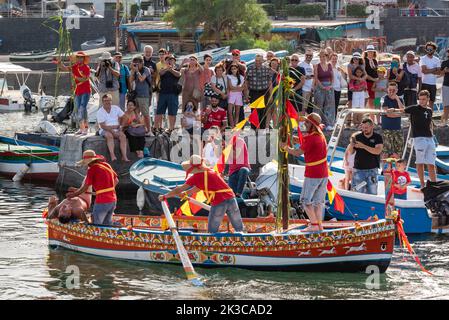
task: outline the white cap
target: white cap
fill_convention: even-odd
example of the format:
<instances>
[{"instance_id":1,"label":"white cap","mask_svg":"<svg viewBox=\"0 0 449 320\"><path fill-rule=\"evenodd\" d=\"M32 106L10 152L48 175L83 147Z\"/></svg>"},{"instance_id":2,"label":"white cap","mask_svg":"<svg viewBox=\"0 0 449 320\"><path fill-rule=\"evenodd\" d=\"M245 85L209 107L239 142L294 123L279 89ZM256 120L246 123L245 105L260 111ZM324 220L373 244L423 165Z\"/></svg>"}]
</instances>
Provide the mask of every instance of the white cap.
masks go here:
<instances>
[{"instance_id":1,"label":"white cap","mask_svg":"<svg viewBox=\"0 0 449 320\"><path fill-rule=\"evenodd\" d=\"M368 45L366 49L366 51L376 51L373 45Z\"/></svg>"},{"instance_id":2,"label":"white cap","mask_svg":"<svg viewBox=\"0 0 449 320\"><path fill-rule=\"evenodd\" d=\"M362 57L360 53L358 52L354 52L352 56L352 57L357 58L361 58Z\"/></svg>"},{"instance_id":3,"label":"white cap","mask_svg":"<svg viewBox=\"0 0 449 320\"><path fill-rule=\"evenodd\" d=\"M414 51L410 50L411 51L407 51L406 56L408 55L412 55L415 56L415 55Z\"/></svg>"}]
</instances>

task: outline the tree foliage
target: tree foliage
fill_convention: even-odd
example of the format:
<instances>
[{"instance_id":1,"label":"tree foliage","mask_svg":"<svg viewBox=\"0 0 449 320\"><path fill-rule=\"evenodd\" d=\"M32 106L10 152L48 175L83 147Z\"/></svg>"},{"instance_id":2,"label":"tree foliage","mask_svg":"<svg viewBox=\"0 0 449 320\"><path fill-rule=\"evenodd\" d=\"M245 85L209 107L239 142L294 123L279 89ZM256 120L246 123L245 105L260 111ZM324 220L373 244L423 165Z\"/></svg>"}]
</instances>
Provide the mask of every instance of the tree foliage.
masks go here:
<instances>
[{"instance_id":1,"label":"tree foliage","mask_svg":"<svg viewBox=\"0 0 449 320\"><path fill-rule=\"evenodd\" d=\"M195 31L199 26L203 26L204 30L204 36L214 38L217 43L221 43L221 39L224 35L227 39L235 38L244 33L253 34L263 34L269 32L271 25L266 13L260 5L254 0L170 0L170 10L164 17L165 21L170 22L183 33L190 33Z\"/></svg>"}]
</instances>

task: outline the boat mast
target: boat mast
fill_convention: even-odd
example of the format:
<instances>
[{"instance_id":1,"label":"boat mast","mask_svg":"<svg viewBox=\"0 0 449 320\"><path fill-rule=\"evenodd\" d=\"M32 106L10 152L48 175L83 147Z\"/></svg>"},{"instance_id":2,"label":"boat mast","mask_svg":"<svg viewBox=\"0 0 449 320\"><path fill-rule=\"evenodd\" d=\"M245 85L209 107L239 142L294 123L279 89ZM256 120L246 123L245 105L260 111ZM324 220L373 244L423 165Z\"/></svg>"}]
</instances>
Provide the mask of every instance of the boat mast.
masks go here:
<instances>
[{"instance_id":1,"label":"boat mast","mask_svg":"<svg viewBox=\"0 0 449 320\"><path fill-rule=\"evenodd\" d=\"M288 81L289 69L287 61L284 58L281 63L279 86L273 105L271 107L277 107L278 114L277 118L279 122L278 127L278 193L278 200L276 220L276 228L278 233L288 229L288 224L290 208L289 191L288 153L279 147L283 143L288 143L291 127L289 117L287 116L286 105L286 101L288 97L288 89L289 91Z\"/></svg>"}]
</instances>

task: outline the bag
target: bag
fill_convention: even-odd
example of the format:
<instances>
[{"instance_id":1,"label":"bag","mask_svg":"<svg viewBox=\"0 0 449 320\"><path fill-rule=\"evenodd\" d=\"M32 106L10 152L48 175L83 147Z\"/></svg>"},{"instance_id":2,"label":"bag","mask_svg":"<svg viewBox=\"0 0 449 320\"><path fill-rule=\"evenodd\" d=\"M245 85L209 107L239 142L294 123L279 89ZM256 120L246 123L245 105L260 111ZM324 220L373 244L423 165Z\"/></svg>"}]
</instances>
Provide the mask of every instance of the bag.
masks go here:
<instances>
[{"instance_id":1,"label":"bag","mask_svg":"<svg viewBox=\"0 0 449 320\"><path fill-rule=\"evenodd\" d=\"M206 97L211 97L215 95L216 95L216 93L213 89L210 82L205 84L204 95ZM224 89L224 87L220 84L216 83L216 88L221 91L225 90Z\"/></svg>"},{"instance_id":2,"label":"bag","mask_svg":"<svg viewBox=\"0 0 449 320\"><path fill-rule=\"evenodd\" d=\"M192 95L193 98L198 101L201 99L202 95L200 91L201 90L199 90L196 88L194 88Z\"/></svg>"},{"instance_id":3,"label":"bag","mask_svg":"<svg viewBox=\"0 0 449 320\"><path fill-rule=\"evenodd\" d=\"M135 137L144 137L146 133L145 128L145 126L131 127L131 126L127 128L127 130L128 134Z\"/></svg>"},{"instance_id":4,"label":"bag","mask_svg":"<svg viewBox=\"0 0 449 320\"><path fill-rule=\"evenodd\" d=\"M176 93L177 95L181 94L183 89L182 85L178 83L177 85L176 83Z\"/></svg>"},{"instance_id":5,"label":"bag","mask_svg":"<svg viewBox=\"0 0 449 320\"><path fill-rule=\"evenodd\" d=\"M127 96L126 96L128 101L136 101L137 97L137 92L134 90L129 90L127 94Z\"/></svg>"},{"instance_id":6,"label":"bag","mask_svg":"<svg viewBox=\"0 0 449 320\"><path fill-rule=\"evenodd\" d=\"M403 65L404 75L400 82L398 86L402 87L404 89L415 89L417 88L418 80L418 74L413 74L408 71L407 67L407 63L405 62Z\"/></svg>"}]
</instances>

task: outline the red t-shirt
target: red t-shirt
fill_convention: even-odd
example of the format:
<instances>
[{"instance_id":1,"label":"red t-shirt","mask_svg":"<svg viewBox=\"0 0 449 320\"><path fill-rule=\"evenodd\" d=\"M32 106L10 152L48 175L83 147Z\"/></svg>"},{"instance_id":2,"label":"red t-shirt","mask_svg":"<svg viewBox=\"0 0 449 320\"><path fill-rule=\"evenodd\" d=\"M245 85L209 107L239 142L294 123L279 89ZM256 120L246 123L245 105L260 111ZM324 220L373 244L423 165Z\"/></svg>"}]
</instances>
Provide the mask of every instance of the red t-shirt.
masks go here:
<instances>
[{"instance_id":1,"label":"red t-shirt","mask_svg":"<svg viewBox=\"0 0 449 320\"><path fill-rule=\"evenodd\" d=\"M218 126L220 129L223 125L223 120L224 122L227 118L227 114L225 110L219 107L214 112L213 108L207 117L206 123L205 121L204 125L204 129L208 129L212 127L213 126ZM204 110L203 115L205 115L206 114Z\"/></svg>"},{"instance_id":2,"label":"red t-shirt","mask_svg":"<svg viewBox=\"0 0 449 320\"><path fill-rule=\"evenodd\" d=\"M305 163L311 163L326 159L323 163L312 166L306 166L305 173L305 177L312 178L324 178L328 177L327 152L327 144L324 136L317 133L313 133L303 137L303 142L300 148L304 151L304 155Z\"/></svg>"},{"instance_id":3,"label":"red t-shirt","mask_svg":"<svg viewBox=\"0 0 449 320\"><path fill-rule=\"evenodd\" d=\"M215 206L221 203L226 200L231 199L235 197L234 193L219 174L211 170L207 170L208 188L208 192L229 189L229 191L225 192L219 192L215 194L215 196L211 202L211 205ZM205 191L205 177L204 179L205 172L196 173L187 179L186 184L190 186L194 186L204 191ZM207 198L206 191L205 193Z\"/></svg>"},{"instance_id":4,"label":"red t-shirt","mask_svg":"<svg viewBox=\"0 0 449 320\"><path fill-rule=\"evenodd\" d=\"M396 170L392 170L394 171L392 172L394 184L398 184L402 186L405 186L406 184L411 182L411 180L410 176L408 172L400 172ZM395 188L394 191L395 194L405 194L407 191L407 189L399 189Z\"/></svg>"},{"instance_id":5,"label":"red t-shirt","mask_svg":"<svg viewBox=\"0 0 449 320\"><path fill-rule=\"evenodd\" d=\"M89 78L90 76L90 68L88 65L82 64L76 64L72 66L72 74L74 77L85 77ZM86 81L82 82L79 81L75 78L76 87L75 90L75 95L90 94L91 90L90 81Z\"/></svg>"},{"instance_id":6,"label":"red t-shirt","mask_svg":"<svg viewBox=\"0 0 449 320\"><path fill-rule=\"evenodd\" d=\"M108 163L104 162L95 163L89 166L86 177L85 184L89 186L92 186L95 191L97 191L110 188L115 186L114 179L117 178L117 175ZM95 202L99 204L103 203L107 203L116 202L117 200L115 189L108 192L102 193L97 195ZM109 168L112 172L112 173L102 167L101 166Z\"/></svg>"},{"instance_id":7,"label":"red t-shirt","mask_svg":"<svg viewBox=\"0 0 449 320\"><path fill-rule=\"evenodd\" d=\"M251 169L249 162L248 152L246 143L245 142L242 138L238 137L233 144L233 149L232 147L231 152L228 159L229 169L229 176L244 167Z\"/></svg>"}]
</instances>

